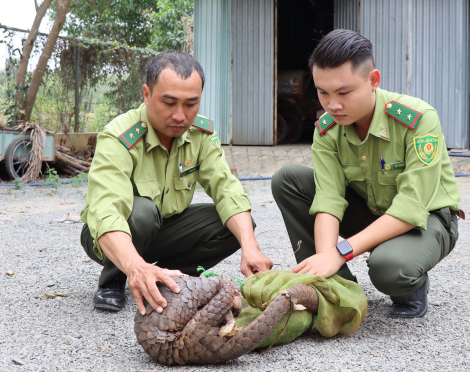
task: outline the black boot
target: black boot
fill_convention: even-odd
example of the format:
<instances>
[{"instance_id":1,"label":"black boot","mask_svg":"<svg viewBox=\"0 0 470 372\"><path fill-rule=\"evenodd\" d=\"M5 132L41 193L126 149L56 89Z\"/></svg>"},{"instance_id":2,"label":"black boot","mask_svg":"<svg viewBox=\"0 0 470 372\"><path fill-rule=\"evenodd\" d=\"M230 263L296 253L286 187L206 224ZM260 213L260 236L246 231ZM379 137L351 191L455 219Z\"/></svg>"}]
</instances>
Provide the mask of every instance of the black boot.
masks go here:
<instances>
[{"instance_id":1,"label":"black boot","mask_svg":"<svg viewBox=\"0 0 470 372\"><path fill-rule=\"evenodd\" d=\"M107 283L99 287L97 291L94 296L94 307L100 309L115 311L121 310L125 305L126 300L125 293L125 285L126 281L116 277Z\"/></svg>"},{"instance_id":2,"label":"black boot","mask_svg":"<svg viewBox=\"0 0 470 372\"><path fill-rule=\"evenodd\" d=\"M409 298L405 303L401 304L394 303L389 313L389 317L394 318L412 318L423 317L426 313L428 308L428 304L427 295L429 291L429 278L426 272L426 278L424 284L413 292L411 294Z\"/></svg>"}]
</instances>

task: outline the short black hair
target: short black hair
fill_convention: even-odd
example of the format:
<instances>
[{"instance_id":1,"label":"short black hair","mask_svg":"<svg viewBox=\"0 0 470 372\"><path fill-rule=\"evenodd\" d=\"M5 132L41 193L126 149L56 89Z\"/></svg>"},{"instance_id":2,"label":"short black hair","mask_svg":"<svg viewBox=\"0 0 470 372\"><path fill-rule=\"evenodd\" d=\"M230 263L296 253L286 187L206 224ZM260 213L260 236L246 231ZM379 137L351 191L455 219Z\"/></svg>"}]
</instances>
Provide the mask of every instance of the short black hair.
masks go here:
<instances>
[{"instance_id":1,"label":"short black hair","mask_svg":"<svg viewBox=\"0 0 470 372\"><path fill-rule=\"evenodd\" d=\"M157 83L159 77L163 69L169 67L184 79L188 79L194 71L197 71L202 80L202 89L204 86L204 73L202 68L198 61L194 57L187 53L176 50L167 50L160 53L153 58L147 68L147 74L146 83L152 93L154 87Z\"/></svg>"},{"instance_id":2,"label":"short black hair","mask_svg":"<svg viewBox=\"0 0 470 372\"><path fill-rule=\"evenodd\" d=\"M340 29L336 29L323 37L313 52L309 59L309 67L312 72L314 65L322 69L336 68L347 62L351 61L353 71L357 71L358 68L366 62L371 62L374 69L375 65L373 54L373 47L371 41L355 32L350 30Z\"/></svg>"}]
</instances>

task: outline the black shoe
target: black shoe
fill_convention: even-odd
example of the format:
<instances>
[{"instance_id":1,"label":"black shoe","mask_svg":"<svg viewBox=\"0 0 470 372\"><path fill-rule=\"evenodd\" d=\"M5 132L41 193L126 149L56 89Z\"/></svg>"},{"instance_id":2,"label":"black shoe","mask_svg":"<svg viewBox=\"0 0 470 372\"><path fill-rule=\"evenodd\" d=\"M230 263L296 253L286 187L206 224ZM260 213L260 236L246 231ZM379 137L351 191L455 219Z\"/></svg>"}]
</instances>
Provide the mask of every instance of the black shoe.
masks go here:
<instances>
[{"instance_id":1,"label":"black shoe","mask_svg":"<svg viewBox=\"0 0 470 372\"><path fill-rule=\"evenodd\" d=\"M429 278L426 272L426 278L424 284L413 292L412 293L407 301L403 304L393 304L388 317L395 318L412 318L423 317L426 313L428 308L428 304L427 295L429 291Z\"/></svg>"},{"instance_id":2,"label":"black shoe","mask_svg":"<svg viewBox=\"0 0 470 372\"><path fill-rule=\"evenodd\" d=\"M125 293L125 286L126 280L115 278L110 281L102 286L98 287L93 300L95 308L114 311L118 311L124 308L126 300Z\"/></svg>"}]
</instances>

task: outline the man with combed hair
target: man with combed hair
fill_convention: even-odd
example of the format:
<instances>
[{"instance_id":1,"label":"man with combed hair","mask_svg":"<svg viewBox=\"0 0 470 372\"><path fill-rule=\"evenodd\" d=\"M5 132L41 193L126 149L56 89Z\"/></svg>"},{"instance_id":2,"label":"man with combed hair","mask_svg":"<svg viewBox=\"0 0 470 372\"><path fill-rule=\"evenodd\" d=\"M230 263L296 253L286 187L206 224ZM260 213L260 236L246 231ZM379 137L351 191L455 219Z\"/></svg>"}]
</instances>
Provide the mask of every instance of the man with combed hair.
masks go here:
<instances>
[{"instance_id":1,"label":"man with combed hair","mask_svg":"<svg viewBox=\"0 0 470 372\"><path fill-rule=\"evenodd\" d=\"M251 205L239 181L232 175L211 120L198 116L204 81L204 73L199 63L189 54L177 51L165 51L156 56L150 63L147 72L147 82L143 87L144 103L138 109L129 111L110 122L98 137L96 150L89 174L89 183L86 202L80 218L85 222L80 240L88 256L103 266L94 302L96 308L119 311L125 304L124 290L127 277L129 287L133 294L139 311L144 315L145 309L142 295L157 312L162 312L166 304L155 283L162 282L175 292L180 291L172 276L183 274L196 275L198 266L211 267L241 248L241 271L245 276L271 269L272 261L261 253L255 238L250 211ZM196 183L200 184L216 204L190 204L196 187Z\"/></svg>"},{"instance_id":2,"label":"man with combed hair","mask_svg":"<svg viewBox=\"0 0 470 372\"><path fill-rule=\"evenodd\" d=\"M297 264L292 271L328 277L336 273L347 279L355 280L346 263L355 256L370 252L367 262L372 283L380 291L390 296L393 303L389 316L396 318L423 317L428 308L427 297L429 286L428 271L452 251L458 237L458 217L465 217L459 206L460 197L437 113L430 105L419 99L380 89L381 73L375 68L371 42L353 31L336 29L323 38L310 57L309 62L320 101L326 112L315 124L316 128L312 149L314 170L298 165L285 166L273 176L272 187L274 197L282 213L293 248L299 239L303 242L296 256ZM345 239L338 243L338 235Z\"/></svg>"}]
</instances>

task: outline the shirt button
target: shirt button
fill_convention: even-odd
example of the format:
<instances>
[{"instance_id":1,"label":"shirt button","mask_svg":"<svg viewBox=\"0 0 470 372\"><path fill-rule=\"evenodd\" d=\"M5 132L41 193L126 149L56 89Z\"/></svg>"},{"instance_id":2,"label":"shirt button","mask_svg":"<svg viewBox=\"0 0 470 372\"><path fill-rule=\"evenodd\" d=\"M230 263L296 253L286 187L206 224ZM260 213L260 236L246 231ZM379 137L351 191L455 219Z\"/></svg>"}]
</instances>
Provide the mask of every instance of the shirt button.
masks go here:
<instances>
[{"instance_id":1,"label":"shirt button","mask_svg":"<svg viewBox=\"0 0 470 372\"><path fill-rule=\"evenodd\" d=\"M395 177L394 182L397 183L397 179Z\"/></svg>"},{"instance_id":2,"label":"shirt button","mask_svg":"<svg viewBox=\"0 0 470 372\"><path fill-rule=\"evenodd\" d=\"M371 187L371 183L368 183L368 187Z\"/></svg>"},{"instance_id":3,"label":"shirt button","mask_svg":"<svg viewBox=\"0 0 470 372\"><path fill-rule=\"evenodd\" d=\"M166 191L167 194L169 192L169 188L167 188Z\"/></svg>"},{"instance_id":4,"label":"shirt button","mask_svg":"<svg viewBox=\"0 0 470 372\"><path fill-rule=\"evenodd\" d=\"M376 210L378 209L374 208L372 210L374 213L378 211Z\"/></svg>"},{"instance_id":5,"label":"shirt button","mask_svg":"<svg viewBox=\"0 0 470 372\"><path fill-rule=\"evenodd\" d=\"M191 183L189 181L187 186L190 187L191 185Z\"/></svg>"},{"instance_id":6,"label":"shirt button","mask_svg":"<svg viewBox=\"0 0 470 372\"><path fill-rule=\"evenodd\" d=\"M362 158L362 160L366 160L367 158L367 156L363 155Z\"/></svg>"}]
</instances>

